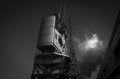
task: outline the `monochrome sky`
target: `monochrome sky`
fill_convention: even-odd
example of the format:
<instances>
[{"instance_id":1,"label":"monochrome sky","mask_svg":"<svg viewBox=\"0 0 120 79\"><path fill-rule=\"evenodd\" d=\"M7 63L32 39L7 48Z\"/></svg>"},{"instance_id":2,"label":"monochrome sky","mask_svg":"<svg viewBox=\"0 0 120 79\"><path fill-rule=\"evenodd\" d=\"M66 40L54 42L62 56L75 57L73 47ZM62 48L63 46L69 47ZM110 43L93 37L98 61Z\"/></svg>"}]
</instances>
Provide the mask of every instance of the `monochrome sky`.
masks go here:
<instances>
[{"instance_id":1,"label":"monochrome sky","mask_svg":"<svg viewBox=\"0 0 120 79\"><path fill-rule=\"evenodd\" d=\"M5 0L7 1L1 2L1 18L0 28L1 26L0 33L1 38L0 45L1 48L0 53L0 63L1 61L0 68L1 72L0 73L0 79L30 79L33 67L34 55L36 51L36 44L37 42L40 25L41 18L45 16L49 15L56 11L60 6L61 4L61 0L49 0L29 1L9 1ZM80 68L80 73L84 79L96 79L91 76L96 74L100 67L100 64L101 58L103 54L103 50L95 51L90 50L85 54L81 49L82 47L85 51L84 47L89 43L88 39L89 40L93 39L93 41L97 38L99 43L95 43L100 46L98 47L104 47L100 45L103 44L101 45L107 46L114 25L117 17L118 12L120 9L120 4L119 0L67 0L66 11L66 21L69 16L71 18L72 30L73 35L73 39L77 40L78 41L74 41L77 58L77 59L80 63L79 62ZM89 71L88 73L85 71Z\"/></svg>"}]
</instances>

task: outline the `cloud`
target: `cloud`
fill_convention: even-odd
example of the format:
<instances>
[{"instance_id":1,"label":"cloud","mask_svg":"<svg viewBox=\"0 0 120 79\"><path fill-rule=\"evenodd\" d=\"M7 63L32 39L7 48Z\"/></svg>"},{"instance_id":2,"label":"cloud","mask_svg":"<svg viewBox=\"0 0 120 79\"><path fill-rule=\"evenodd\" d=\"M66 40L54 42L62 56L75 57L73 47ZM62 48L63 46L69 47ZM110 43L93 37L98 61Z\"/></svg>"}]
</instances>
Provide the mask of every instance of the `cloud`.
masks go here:
<instances>
[{"instance_id":1,"label":"cloud","mask_svg":"<svg viewBox=\"0 0 120 79\"><path fill-rule=\"evenodd\" d=\"M92 34L87 35L89 34L85 34L83 39L77 38L78 37L73 37L73 40L75 45L76 57L79 63L78 68L79 66L80 75L81 77L82 75L83 79L96 79L96 78L101 66L100 64L105 53L106 46L107 46L105 41L101 39L100 38L98 34L94 34L90 33Z\"/></svg>"},{"instance_id":2,"label":"cloud","mask_svg":"<svg viewBox=\"0 0 120 79\"><path fill-rule=\"evenodd\" d=\"M92 34L88 36L88 34L85 34L84 36L85 38L84 39L80 39L75 37L73 39L74 41L77 45L78 51L81 52L83 53L81 54L87 54L85 53L93 52L94 55L102 55L104 50L105 50L106 46L106 43L102 40L101 40L97 34ZM98 52L99 51L101 52Z\"/></svg>"},{"instance_id":3,"label":"cloud","mask_svg":"<svg viewBox=\"0 0 120 79\"><path fill-rule=\"evenodd\" d=\"M74 38L74 41L77 42L79 50L83 52L86 52L92 50L93 51L104 50L105 46L104 45L104 41L100 40L97 34L92 34L92 36L91 37L87 35L85 35L85 38L82 42L80 39L76 38Z\"/></svg>"}]
</instances>

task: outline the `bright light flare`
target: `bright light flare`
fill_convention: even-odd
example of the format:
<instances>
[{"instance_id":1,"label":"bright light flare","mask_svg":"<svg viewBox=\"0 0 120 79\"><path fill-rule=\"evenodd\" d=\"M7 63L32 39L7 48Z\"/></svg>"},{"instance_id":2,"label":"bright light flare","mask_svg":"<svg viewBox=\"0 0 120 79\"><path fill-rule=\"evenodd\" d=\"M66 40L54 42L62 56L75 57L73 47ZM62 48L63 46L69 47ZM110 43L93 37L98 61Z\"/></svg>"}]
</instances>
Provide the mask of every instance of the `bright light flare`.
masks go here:
<instances>
[{"instance_id":1,"label":"bright light flare","mask_svg":"<svg viewBox=\"0 0 120 79\"><path fill-rule=\"evenodd\" d=\"M86 41L85 45L87 49L93 48L92 49L96 48L99 41L97 36L94 34L93 37L87 40Z\"/></svg>"},{"instance_id":2,"label":"bright light flare","mask_svg":"<svg viewBox=\"0 0 120 79\"><path fill-rule=\"evenodd\" d=\"M76 49L75 47L77 53L78 52L77 54L76 52L77 56L76 54L77 59L81 62L84 60L87 55L92 55L97 57L98 56L102 56L103 57L105 53L106 47L107 45L105 41L101 40L97 34L94 34L90 33L92 34L87 34L83 35L86 36L82 39L81 39L74 37L73 39L75 43L75 45Z\"/></svg>"},{"instance_id":3,"label":"bright light flare","mask_svg":"<svg viewBox=\"0 0 120 79\"><path fill-rule=\"evenodd\" d=\"M80 42L79 47L82 51L86 51L85 52L89 50L94 50L103 49L104 45L103 47L103 41L102 41L99 39L97 34L92 34L92 36L90 37L86 35L85 38L85 39L81 44Z\"/></svg>"}]
</instances>

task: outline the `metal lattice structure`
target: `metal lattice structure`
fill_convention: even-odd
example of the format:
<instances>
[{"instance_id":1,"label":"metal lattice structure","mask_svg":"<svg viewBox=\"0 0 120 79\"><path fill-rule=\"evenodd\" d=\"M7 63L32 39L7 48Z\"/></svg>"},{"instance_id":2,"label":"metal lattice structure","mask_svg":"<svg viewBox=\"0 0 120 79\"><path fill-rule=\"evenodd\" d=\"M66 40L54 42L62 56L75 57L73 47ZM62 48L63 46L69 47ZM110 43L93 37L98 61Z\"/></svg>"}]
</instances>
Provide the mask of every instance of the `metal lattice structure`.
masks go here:
<instances>
[{"instance_id":1,"label":"metal lattice structure","mask_svg":"<svg viewBox=\"0 0 120 79\"><path fill-rule=\"evenodd\" d=\"M31 77L31 79L76 79L77 77L77 69L75 55L74 48L72 44L72 40L71 38L72 36L71 31L71 27L67 27L64 20L64 8L63 8L57 13L55 13L49 16L43 17L41 21L40 33L39 34L37 45L38 53L34 58L34 62L33 69ZM71 26L71 24L68 25ZM64 6L65 8L65 5Z\"/></svg>"}]
</instances>

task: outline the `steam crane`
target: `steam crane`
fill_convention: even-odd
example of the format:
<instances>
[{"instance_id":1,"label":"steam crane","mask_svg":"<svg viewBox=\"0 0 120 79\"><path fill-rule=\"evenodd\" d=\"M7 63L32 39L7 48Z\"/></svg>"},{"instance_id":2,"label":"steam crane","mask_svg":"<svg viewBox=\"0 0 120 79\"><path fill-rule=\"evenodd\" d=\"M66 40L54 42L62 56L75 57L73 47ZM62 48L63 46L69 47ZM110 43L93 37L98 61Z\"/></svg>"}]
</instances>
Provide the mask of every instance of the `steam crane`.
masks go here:
<instances>
[{"instance_id":1,"label":"steam crane","mask_svg":"<svg viewBox=\"0 0 120 79\"><path fill-rule=\"evenodd\" d=\"M76 76L77 71L76 67L75 54L71 46L73 46L71 42L71 33L70 29L66 26L64 18L65 8L65 1L63 5L63 6L60 11L49 16L43 17L41 21L41 25L38 39L37 44L37 49L39 50L37 54L34 58L34 62L33 69L31 77L31 79L74 79L78 78Z\"/></svg>"}]
</instances>

